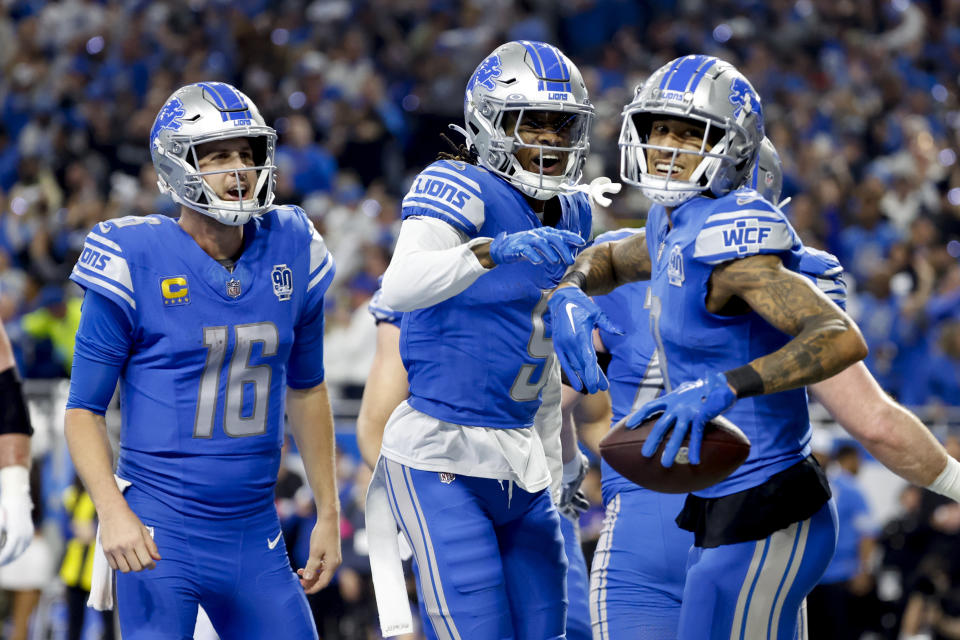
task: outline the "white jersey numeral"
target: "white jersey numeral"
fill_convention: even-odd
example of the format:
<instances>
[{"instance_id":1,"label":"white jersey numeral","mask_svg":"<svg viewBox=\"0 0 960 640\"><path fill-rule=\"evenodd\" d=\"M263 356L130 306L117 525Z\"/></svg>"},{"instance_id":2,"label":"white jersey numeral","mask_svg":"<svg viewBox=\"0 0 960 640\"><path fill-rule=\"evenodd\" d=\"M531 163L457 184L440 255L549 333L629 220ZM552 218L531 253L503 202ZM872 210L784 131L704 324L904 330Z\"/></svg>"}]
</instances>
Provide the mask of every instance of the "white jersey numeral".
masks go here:
<instances>
[{"instance_id":1,"label":"white jersey numeral","mask_svg":"<svg viewBox=\"0 0 960 640\"><path fill-rule=\"evenodd\" d=\"M553 345L551 339L546 338L543 315L547 309L548 292L542 292L540 299L532 311L532 329L527 348L528 354L531 358L544 361L540 363L532 363L522 365L511 387L510 394L511 398L518 402L526 402L536 400L548 379L549 357L553 355ZM543 364L539 379L535 382L531 382L531 376Z\"/></svg>"},{"instance_id":2,"label":"white jersey numeral","mask_svg":"<svg viewBox=\"0 0 960 640\"><path fill-rule=\"evenodd\" d=\"M251 365L250 361L255 343L261 343L261 357L268 357L276 355L279 343L279 332L272 322L234 325L234 348L229 365L226 384L223 429L229 437L243 437L266 433L267 417L273 368L269 364ZM217 326L203 328L203 342L207 350L206 361L200 381L193 438L212 438L220 387L220 379L226 357L229 326ZM253 393L253 411L248 417L243 415L245 393Z\"/></svg>"}]
</instances>

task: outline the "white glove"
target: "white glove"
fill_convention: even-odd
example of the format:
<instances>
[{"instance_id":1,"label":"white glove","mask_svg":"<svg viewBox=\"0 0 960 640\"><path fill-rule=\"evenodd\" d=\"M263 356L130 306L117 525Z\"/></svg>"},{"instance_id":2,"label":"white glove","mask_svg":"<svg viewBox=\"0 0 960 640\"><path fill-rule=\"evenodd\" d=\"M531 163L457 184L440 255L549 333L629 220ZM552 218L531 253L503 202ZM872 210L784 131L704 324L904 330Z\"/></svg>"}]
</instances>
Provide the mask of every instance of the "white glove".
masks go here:
<instances>
[{"instance_id":1,"label":"white glove","mask_svg":"<svg viewBox=\"0 0 960 640\"><path fill-rule=\"evenodd\" d=\"M581 184L571 187L566 187L566 192L582 192L588 194L592 205L603 207L608 207L613 203L607 194L616 194L620 192L622 188L622 184L613 182L608 177L600 176L591 181L589 185L585 184Z\"/></svg>"},{"instance_id":2,"label":"white glove","mask_svg":"<svg viewBox=\"0 0 960 640\"><path fill-rule=\"evenodd\" d=\"M32 519L32 511L33 505L30 497L29 472L26 467L19 465L12 465L0 469L0 565L8 564L24 552L33 540L34 530Z\"/></svg>"}]
</instances>

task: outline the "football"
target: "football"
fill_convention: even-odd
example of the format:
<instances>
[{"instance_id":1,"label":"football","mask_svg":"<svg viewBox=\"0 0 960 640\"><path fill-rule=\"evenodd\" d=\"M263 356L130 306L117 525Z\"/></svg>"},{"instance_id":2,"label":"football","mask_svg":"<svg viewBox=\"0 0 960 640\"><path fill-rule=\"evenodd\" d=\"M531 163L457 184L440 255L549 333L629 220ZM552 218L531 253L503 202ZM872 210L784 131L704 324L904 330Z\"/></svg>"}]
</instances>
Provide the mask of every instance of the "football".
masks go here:
<instances>
[{"instance_id":1,"label":"football","mask_svg":"<svg viewBox=\"0 0 960 640\"><path fill-rule=\"evenodd\" d=\"M721 416L710 421L705 428L701 450L701 460L699 465L691 465L687 458L689 435L685 438L673 465L668 468L661 465L661 457L671 432L666 434L654 455L648 458L642 455L641 450L654 425L661 414L657 414L633 429L626 429L624 419L617 423L601 441L599 447L602 458L615 470L626 478L645 488L664 493L686 493L702 490L725 479L745 461L750 451L750 441L736 425Z\"/></svg>"}]
</instances>

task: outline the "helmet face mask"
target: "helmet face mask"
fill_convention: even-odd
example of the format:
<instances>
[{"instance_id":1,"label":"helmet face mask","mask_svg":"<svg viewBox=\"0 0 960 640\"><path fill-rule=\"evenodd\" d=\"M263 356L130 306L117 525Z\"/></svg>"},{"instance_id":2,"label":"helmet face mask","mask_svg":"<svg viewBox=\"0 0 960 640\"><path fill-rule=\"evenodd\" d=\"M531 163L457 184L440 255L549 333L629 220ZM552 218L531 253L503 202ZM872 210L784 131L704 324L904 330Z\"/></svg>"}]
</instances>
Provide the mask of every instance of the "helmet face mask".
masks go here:
<instances>
[{"instance_id":1,"label":"helmet face mask","mask_svg":"<svg viewBox=\"0 0 960 640\"><path fill-rule=\"evenodd\" d=\"M636 91L635 98L624 110L619 143L621 151L621 177L624 182L639 187L649 199L667 206L677 206L704 192L719 196L739 187L752 169L763 134L762 111L759 98L747 80L731 65L716 58L704 56L686 56L661 67ZM703 127L704 133L699 150L650 145L650 124L660 119L692 121ZM698 156L700 161L685 181L674 177L673 169L682 153ZM671 154L671 166L661 174L650 170L649 153L661 158L665 152Z\"/></svg>"},{"instance_id":2,"label":"helmet face mask","mask_svg":"<svg viewBox=\"0 0 960 640\"><path fill-rule=\"evenodd\" d=\"M499 47L478 66L467 86L464 108L467 142L476 149L480 165L509 181L513 186L530 197L545 200L578 183L589 148L589 129L594 112L581 76L575 65L556 48L543 43L523 41L507 43Z\"/></svg>"},{"instance_id":3,"label":"helmet face mask","mask_svg":"<svg viewBox=\"0 0 960 640\"><path fill-rule=\"evenodd\" d=\"M256 107L250 99L236 89L223 83L209 82L184 86L169 98L155 120L150 137L151 153L161 192L169 192L175 201L227 225L238 226L269 209L274 199L276 132L270 127L266 126ZM248 138L253 155L253 166L201 171L197 148L204 144L234 138ZM221 199L205 177L233 173L238 184L243 184L240 173L256 172L249 198L229 200Z\"/></svg>"}]
</instances>

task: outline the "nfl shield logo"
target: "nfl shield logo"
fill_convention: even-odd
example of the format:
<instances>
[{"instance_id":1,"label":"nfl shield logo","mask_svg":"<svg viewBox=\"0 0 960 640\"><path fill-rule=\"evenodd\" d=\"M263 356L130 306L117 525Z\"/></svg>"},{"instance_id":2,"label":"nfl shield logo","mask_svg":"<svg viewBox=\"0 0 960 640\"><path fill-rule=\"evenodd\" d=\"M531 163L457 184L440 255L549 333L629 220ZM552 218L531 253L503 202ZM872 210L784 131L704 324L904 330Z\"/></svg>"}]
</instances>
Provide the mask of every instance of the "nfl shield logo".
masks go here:
<instances>
[{"instance_id":1,"label":"nfl shield logo","mask_svg":"<svg viewBox=\"0 0 960 640\"><path fill-rule=\"evenodd\" d=\"M441 483L446 484L451 484L455 480L456 476L455 474L446 472L440 472L438 473Z\"/></svg>"},{"instance_id":2,"label":"nfl shield logo","mask_svg":"<svg viewBox=\"0 0 960 640\"><path fill-rule=\"evenodd\" d=\"M241 294L241 284L239 280L235 279L231 279L226 282L226 291L229 296L233 298L238 298Z\"/></svg>"}]
</instances>

